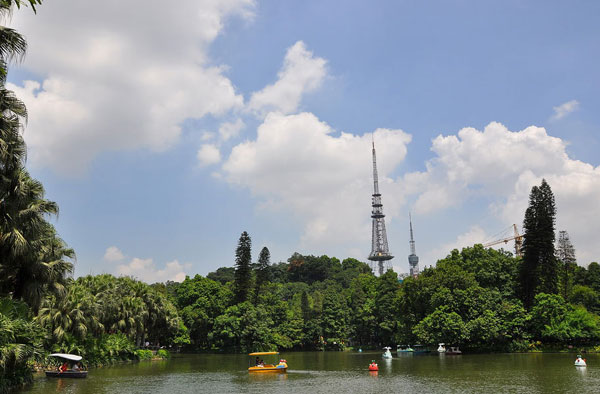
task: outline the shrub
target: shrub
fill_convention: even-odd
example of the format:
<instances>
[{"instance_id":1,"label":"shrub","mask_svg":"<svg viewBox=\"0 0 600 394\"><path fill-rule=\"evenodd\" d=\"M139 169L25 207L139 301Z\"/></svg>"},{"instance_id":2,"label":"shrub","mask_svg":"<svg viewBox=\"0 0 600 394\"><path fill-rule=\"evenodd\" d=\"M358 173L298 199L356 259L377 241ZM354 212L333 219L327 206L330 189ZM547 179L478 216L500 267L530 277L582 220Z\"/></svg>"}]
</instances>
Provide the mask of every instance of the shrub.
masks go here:
<instances>
[{"instance_id":1,"label":"shrub","mask_svg":"<svg viewBox=\"0 0 600 394\"><path fill-rule=\"evenodd\" d=\"M138 359L141 360L150 360L153 358L153 354L151 350L142 349L138 349L135 353Z\"/></svg>"}]
</instances>

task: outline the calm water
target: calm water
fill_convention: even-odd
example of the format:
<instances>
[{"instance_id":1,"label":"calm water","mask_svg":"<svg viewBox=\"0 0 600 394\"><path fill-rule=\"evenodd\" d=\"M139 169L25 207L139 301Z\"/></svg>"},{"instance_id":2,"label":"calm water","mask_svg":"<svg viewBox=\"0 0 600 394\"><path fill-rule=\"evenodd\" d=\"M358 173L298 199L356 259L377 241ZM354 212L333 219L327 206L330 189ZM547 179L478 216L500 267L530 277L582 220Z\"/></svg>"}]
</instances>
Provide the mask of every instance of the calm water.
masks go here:
<instances>
[{"instance_id":1,"label":"calm water","mask_svg":"<svg viewBox=\"0 0 600 394\"><path fill-rule=\"evenodd\" d=\"M289 369L287 374L260 375L250 374L246 371L250 357L239 355L188 355L176 356L169 360L120 365L90 370L88 379L52 379L39 375L32 386L19 392L38 393L134 393L171 394L204 392L221 393L384 393L392 392L423 393L558 393L574 392L581 393L600 393L600 355L585 355L589 367L579 368L574 366L574 354L498 354L452 356L448 355L402 355L391 360L383 360L380 353L330 352L291 352L280 355L288 360ZM378 373L369 373L366 368L372 358L378 362L380 369Z\"/></svg>"}]
</instances>

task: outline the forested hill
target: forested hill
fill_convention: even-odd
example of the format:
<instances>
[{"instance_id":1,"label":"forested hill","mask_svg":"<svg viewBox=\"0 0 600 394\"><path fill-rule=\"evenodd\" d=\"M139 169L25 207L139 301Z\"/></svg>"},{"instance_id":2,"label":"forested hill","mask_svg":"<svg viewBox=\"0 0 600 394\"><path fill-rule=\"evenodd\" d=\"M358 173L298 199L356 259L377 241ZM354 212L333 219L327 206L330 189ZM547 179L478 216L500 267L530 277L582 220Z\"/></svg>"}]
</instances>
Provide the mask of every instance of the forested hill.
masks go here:
<instances>
[{"instance_id":1,"label":"forested hill","mask_svg":"<svg viewBox=\"0 0 600 394\"><path fill-rule=\"evenodd\" d=\"M562 347L591 345L600 339L599 309L600 265L591 263L587 269L576 265L568 268L566 279L557 278L560 290L557 294L536 293L531 309L526 310L523 303L520 276L522 262L507 252L487 249L477 245L460 251L454 250L434 268L425 269L418 278L406 278L402 282L392 270L379 277L373 275L368 265L352 258L340 262L337 258L294 255L285 263L252 266L244 300L236 301L235 268L221 268L204 277L197 275L182 282L157 285L173 300L189 332L192 350L224 349L239 351L283 349L340 349L346 346L380 346L421 343L431 345L441 342L456 344L478 351L525 351L548 346Z\"/></svg>"}]
</instances>

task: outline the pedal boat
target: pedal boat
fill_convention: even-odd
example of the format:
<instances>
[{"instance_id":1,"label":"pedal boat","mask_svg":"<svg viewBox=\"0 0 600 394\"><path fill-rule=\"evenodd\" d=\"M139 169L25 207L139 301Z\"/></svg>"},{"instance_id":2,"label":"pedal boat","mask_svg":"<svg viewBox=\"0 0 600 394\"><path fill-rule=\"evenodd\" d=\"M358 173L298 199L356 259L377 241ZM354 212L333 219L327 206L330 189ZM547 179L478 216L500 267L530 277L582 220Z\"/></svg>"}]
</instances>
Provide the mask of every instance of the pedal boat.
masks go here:
<instances>
[{"instance_id":1,"label":"pedal boat","mask_svg":"<svg viewBox=\"0 0 600 394\"><path fill-rule=\"evenodd\" d=\"M583 356L579 355L578 354L574 364L576 366L584 367L587 366L586 360L581 357Z\"/></svg>"},{"instance_id":2,"label":"pedal boat","mask_svg":"<svg viewBox=\"0 0 600 394\"><path fill-rule=\"evenodd\" d=\"M278 364L263 364L252 366L248 368L248 372L253 373L286 373L288 367L287 363L285 359L280 359ZM257 356L255 357L264 356L269 356L278 355L280 352L254 352L249 354L250 357Z\"/></svg>"},{"instance_id":3,"label":"pedal boat","mask_svg":"<svg viewBox=\"0 0 600 394\"><path fill-rule=\"evenodd\" d=\"M382 358L387 359L392 359L393 357L391 351L391 347L384 347L385 352L383 353Z\"/></svg>"}]
</instances>

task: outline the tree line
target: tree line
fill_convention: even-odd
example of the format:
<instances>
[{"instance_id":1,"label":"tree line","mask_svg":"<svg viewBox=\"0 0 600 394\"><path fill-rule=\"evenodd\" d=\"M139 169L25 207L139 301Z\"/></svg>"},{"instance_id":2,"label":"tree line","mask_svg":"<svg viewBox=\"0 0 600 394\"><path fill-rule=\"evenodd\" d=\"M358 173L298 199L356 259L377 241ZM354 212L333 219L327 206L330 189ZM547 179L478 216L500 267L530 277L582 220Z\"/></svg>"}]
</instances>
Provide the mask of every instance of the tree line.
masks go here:
<instances>
[{"instance_id":1,"label":"tree line","mask_svg":"<svg viewBox=\"0 0 600 394\"><path fill-rule=\"evenodd\" d=\"M286 262L270 264L268 248L262 248L257 264L251 262L251 239L245 231L238 242L235 267L223 267L205 276L187 277L182 283L168 282L163 288L176 305L189 332L191 350L213 350L248 351L281 349L308 350L339 350L349 346L378 347L396 344L416 344L434 345L441 342L459 345L471 351L524 351L554 348L591 346L600 338L599 302L600 266L595 262L584 268L574 263L574 247L569 243L559 243L555 254L553 229L543 238L537 229L550 223L553 228L555 209L539 208L537 200L531 202L525 221L524 258L517 258L505 250L484 249L482 244L454 251L418 276L401 279L392 270L377 278L365 262L349 258L342 261L334 257L293 254ZM541 186L533 188L532 195L541 191L547 194L544 204L554 199L549 185L544 180ZM533 246L551 248L553 254L541 256ZM531 219L536 208L548 215L536 214L537 222ZM563 260L565 248L569 250L570 260Z\"/></svg>"}]
</instances>

